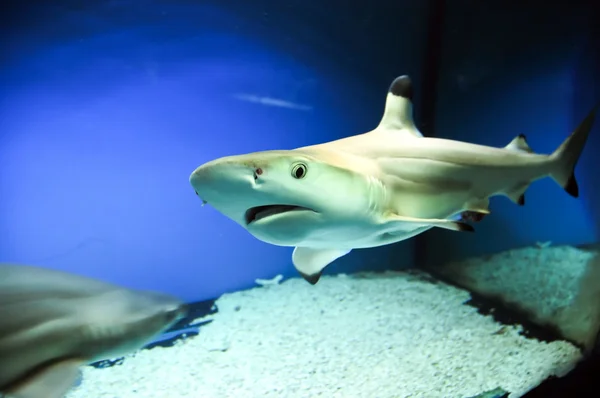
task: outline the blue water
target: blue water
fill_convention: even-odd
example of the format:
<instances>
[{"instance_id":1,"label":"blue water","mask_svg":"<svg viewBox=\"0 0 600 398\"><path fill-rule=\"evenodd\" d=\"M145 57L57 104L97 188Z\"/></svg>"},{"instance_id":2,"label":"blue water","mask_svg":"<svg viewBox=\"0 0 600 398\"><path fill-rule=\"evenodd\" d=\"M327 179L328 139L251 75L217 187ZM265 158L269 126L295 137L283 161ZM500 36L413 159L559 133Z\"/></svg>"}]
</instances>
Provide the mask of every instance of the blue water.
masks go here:
<instances>
[{"instance_id":1,"label":"blue water","mask_svg":"<svg viewBox=\"0 0 600 398\"><path fill-rule=\"evenodd\" d=\"M0 260L46 266L109 280L123 285L165 291L195 302L254 285L254 279L296 275L290 260L291 249L263 244L208 206L202 208L187 180L191 171L204 162L224 155L313 144L367 131L379 120L388 83L397 75L410 74L416 85L415 119L424 131L435 124L434 135L502 147L518 133L525 133L536 152L551 152L599 99L598 33L588 5L548 5L527 15L508 5L455 2L444 13L438 66L431 68L426 57L432 7L424 2L365 4L345 7L296 1L250 3L242 1L158 1L29 2L27 7L15 3L4 12L0 110ZM581 192L579 200L567 196L549 180L537 182L527 192L527 206L520 208L502 198L492 201L493 216L478 226L478 233L468 236L435 229L419 239L375 249L356 251L329 267L327 272L351 272L362 269L379 270L413 265L417 240L428 249L418 257L432 263L542 242L573 244L596 242L600 220L599 193L595 170L600 139L598 122L576 170ZM435 120L423 120L419 88L436 77Z\"/></svg>"},{"instance_id":2,"label":"blue water","mask_svg":"<svg viewBox=\"0 0 600 398\"><path fill-rule=\"evenodd\" d=\"M523 5L512 2L439 1L311 2L296 0L202 0L119 0L101 1L37 0L22 2L14 0L3 6L0 18L2 48L0 58L0 262L23 263L68 271L135 288L158 290L192 302L207 302L223 294L255 286L255 278L298 277L291 261L292 249L263 243L209 206L202 207L187 178L202 163L224 156L271 149L289 149L328 141L372 130L381 119L387 87L396 76L409 74L415 85L415 121L424 134L500 147L523 133L534 152L551 153L600 100L600 10L583 1ZM575 171L581 197L571 198L549 179L533 183L527 191L525 206L519 207L505 198L492 198L490 215L477 225L474 235L435 229L408 241L372 249L356 250L327 267L325 274L402 269L416 265L437 264L546 242L569 245L595 244L600 238L600 182L599 178L600 124L598 119ZM172 331L157 340L167 340L183 332ZM197 326L182 331L196 335Z\"/></svg>"}]
</instances>

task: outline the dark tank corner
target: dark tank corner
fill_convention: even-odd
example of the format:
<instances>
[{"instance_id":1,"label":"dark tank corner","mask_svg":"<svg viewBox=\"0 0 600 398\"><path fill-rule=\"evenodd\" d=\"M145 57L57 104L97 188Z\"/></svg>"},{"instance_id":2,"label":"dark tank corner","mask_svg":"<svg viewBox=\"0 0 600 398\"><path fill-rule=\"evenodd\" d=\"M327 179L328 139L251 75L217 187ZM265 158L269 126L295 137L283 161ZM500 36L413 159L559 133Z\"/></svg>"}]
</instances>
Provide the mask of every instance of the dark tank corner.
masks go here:
<instances>
[{"instance_id":1,"label":"dark tank corner","mask_svg":"<svg viewBox=\"0 0 600 398\"><path fill-rule=\"evenodd\" d=\"M464 303L478 309L479 314L492 316L496 321L506 325L520 325L523 336L545 342L566 341L581 349L581 359L570 369L563 369L527 393L526 397L555 397L572 395L596 383L591 370L600 366L599 343L598 339L600 328L600 244L590 244L575 246L552 246L549 241L532 246L435 266L424 267L429 273L443 281L467 290L471 293L471 299Z\"/></svg>"}]
</instances>

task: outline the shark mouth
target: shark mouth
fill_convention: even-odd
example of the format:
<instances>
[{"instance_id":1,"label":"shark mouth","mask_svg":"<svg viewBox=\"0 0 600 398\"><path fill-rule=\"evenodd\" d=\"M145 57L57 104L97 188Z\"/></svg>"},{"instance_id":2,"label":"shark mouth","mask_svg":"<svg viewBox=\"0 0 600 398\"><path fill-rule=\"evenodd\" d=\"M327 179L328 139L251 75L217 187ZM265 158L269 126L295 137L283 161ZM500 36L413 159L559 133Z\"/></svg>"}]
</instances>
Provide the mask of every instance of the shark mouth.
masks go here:
<instances>
[{"instance_id":1,"label":"shark mouth","mask_svg":"<svg viewBox=\"0 0 600 398\"><path fill-rule=\"evenodd\" d=\"M305 210L312 211L314 210L305 207L293 205L287 205L279 204L277 205L271 205L259 206L248 209L245 214L245 220L247 225L251 224L251 223L274 215L281 214L294 211L303 211Z\"/></svg>"}]
</instances>

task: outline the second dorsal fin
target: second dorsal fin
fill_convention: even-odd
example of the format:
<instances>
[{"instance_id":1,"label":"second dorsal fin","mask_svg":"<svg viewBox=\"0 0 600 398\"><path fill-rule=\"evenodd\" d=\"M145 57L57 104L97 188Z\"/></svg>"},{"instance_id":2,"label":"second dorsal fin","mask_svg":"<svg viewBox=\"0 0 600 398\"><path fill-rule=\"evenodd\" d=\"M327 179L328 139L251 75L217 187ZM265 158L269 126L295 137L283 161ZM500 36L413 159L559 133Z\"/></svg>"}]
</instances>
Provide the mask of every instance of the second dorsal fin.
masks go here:
<instances>
[{"instance_id":1,"label":"second dorsal fin","mask_svg":"<svg viewBox=\"0 0 600 398\"><path fill-rule=\"evenodd\" d=\"M508 144L505 147L505 149L524 152L531 153L533 153L533 151L529 146L527 142L525 134L521 134L516 137Z\"/></svg>"}]
</instances>

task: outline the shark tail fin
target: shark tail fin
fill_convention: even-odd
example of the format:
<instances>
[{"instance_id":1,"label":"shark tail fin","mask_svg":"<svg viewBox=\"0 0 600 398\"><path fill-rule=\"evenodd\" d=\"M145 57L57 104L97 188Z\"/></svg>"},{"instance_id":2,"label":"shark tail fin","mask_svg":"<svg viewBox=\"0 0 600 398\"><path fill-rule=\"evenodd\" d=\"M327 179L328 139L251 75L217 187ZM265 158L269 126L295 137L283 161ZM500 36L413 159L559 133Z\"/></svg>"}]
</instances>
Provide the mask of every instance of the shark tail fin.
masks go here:
<instances>
[{"instance_id":1,"label":"shark tail fin","mask_svg":"<svg viewBox=\"0 0 600 398\"><path fill-rule=\"evenodd\" d=\"M574 174L574 170L587 140L590 131L593 125L596 111L599 106L595 106L575 130L549 157L556 162L556 168L551 172L550 177L564 189L567 193L573 197L579 197L579 188Z\"/></svg>"}]
</instances>

